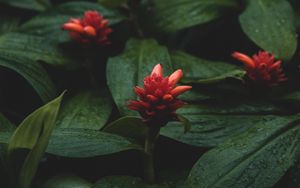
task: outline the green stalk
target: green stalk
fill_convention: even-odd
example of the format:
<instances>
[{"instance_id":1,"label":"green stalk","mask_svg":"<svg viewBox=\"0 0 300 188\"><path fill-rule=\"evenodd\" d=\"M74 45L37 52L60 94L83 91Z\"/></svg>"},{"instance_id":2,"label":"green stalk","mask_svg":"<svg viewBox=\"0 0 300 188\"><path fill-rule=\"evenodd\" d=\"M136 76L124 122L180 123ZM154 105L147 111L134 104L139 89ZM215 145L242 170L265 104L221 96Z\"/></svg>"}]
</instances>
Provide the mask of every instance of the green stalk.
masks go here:
<instances>
[{"instance_id":1,"label":"green stalk","mask_svg":"<svg viewBox=\"0 0 300 188\"><path fill-rule=\"evenodd\" d=\"M145 181L149 184L154 184L155 182L155 172L154 165L153 154L155 146L155 142L159 134L159 132L160 128L153 127L149 127L146 136L145 141L145 145L144 152L145 150L144 165L144 175Z\"/></svg>"}]
</instances>

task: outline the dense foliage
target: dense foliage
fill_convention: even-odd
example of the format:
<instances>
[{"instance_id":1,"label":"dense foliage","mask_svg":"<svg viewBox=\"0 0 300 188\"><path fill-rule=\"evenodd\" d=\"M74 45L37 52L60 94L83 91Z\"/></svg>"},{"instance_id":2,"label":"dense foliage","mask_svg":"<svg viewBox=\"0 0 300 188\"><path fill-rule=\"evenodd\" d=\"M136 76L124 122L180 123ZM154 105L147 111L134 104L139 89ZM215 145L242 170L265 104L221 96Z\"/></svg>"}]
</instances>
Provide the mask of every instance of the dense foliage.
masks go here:
<instances>
[{"instance_id":1,"label":"dense foliage","mask_svg":"<svg viewBox=\"0 0 300 188\"><path fill-rule=\"evenodd\" d=\"M67 188L138 187L237 188L252 187L267 188L271 187L298 188L300 184L300 163L299 159L300 137L300 77L298 39L300 28L300 2L296 0L110 0L78 1L56 0L0 0L0 187L11 188ZM129 101L138 100L138 94L141 100L128 108ZM169 77L162 77L160 65ZM175 84L180 80L181 86L174 91ZM149 178L149 166L153 168Z\"/></svg>"}]
</instances>

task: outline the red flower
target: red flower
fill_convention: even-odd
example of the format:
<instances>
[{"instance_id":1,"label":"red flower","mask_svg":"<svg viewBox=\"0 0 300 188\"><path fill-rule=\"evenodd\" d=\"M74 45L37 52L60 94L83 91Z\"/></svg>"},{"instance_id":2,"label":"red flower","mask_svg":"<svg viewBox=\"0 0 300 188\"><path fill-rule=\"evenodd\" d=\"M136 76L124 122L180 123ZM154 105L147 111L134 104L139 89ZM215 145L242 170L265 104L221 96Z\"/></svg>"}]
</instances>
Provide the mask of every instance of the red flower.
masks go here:
<instances>
[{"instance_id":1,"label":"red flower","mask_svg":"<svg viewBox=\"0 0 300 188\"><path fill-rule=\"evenodd\" d=\"M259 54L253 54L252 58L244 54L237 52L235 52L231 55L235 58L244 63L246 72L247 72L247 75L251 80L256 81L264 85L272 86L276 85L280 82L288 80L285 76L281 67L281 61L275 61L275 59L274 55L269 53L265 51L261 51L257 53Z\"/></svg>"},{"instance_id":2,"label":"red flower","mask_svg":"<svg viewBox=\"0 0 300 188\"><path fill-rule=\"evenodd\" d=\"M111 28L107 27L108 23L108 20L103 18L99 12L95 11L86 11L83 18L82 19L78 18L72 18L68 21L70 22L65 23L62 27L63 30L68 30L70 34L71 38L81 43L93 43L101 45L104 45L109 44L108 37L108 35L112 32Z\"/></svg>"},{"instance_id":3,"label":"red flower","mask_svg":"<svg viewBox=\"0 0 300 188\"><path fill-rule=\"evenodd\" d=\"M139 96L140 100L131 101L128 107L132 110L138 111L144 120L148 125L156 124L157 126L161 126L165 125L168 121L173 120L177 120L177 116L175 112L178 108L182 107L186 103L176 98L181 94L191 89L191 86L179 86L175 87L177 83L183 75L183 70L179 69L173 73L168 77L163 77L163 70L161 64L157 64L154 68L151 74L144 79L144 88L137 86L134 89L135 93Z\"/></svg>"}]
</instances>

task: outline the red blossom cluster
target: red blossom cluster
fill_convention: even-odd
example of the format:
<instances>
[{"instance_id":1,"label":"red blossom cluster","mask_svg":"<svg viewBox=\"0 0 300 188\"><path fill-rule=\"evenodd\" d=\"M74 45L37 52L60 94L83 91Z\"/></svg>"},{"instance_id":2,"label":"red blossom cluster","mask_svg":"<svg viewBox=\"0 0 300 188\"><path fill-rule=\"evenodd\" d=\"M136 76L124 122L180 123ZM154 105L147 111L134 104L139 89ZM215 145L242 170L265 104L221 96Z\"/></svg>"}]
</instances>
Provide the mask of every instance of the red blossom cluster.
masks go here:
<instances>
[{"instance_id":1,"label":"red blossom cluster","mask_svg":"<svg viewBox=\"0 0 300 188\"><path fill-rule=\"evenodd\" d=\"M103 17L99 12L95 11L86 11L82 19L78 18L72 18L66 23L62 26L62 29L69 31L71 38L81 43L92 44L104 45L109 44L108 37L108 36L112 31L112 29L108 27L108 20L103 18Z\"/></svg>"},{"instance_id":2,"label":"red blossom cluster","mask_svg":"<svg viewBox=\"0 0 300 188\"><path fill-rule=\"evenodd\" d=\"M284 74L281 65L281 61L275 61L275 59L274 55L269 53L265 51L261 51L257 53L259 54L253 54L252 58L244 54L237 52L235 52L231 55L235 58L244 63L248 78L261 84L271 86L278 85L278 83L282 82L287 80L287 79Z\"/></svg>"},{"instance_id":3,"label":"red blossom cluster","mask_svg":"<svg viewBox=\"0 0 300 188\"><path fill-rule=\"evenodd\" d=\"M168 121L177 120L177 116L175 112L178 108L182 107L186 103L176 98L181 94L191 89L191 86L179 86L175 87L178 82L183 76L183 70L179 69L173 73L168 77L163 77L163 70L161 64L157 64L154 68L151 74L144 79L144 88L137 86L134 89L135 93L138 95L140 100L131 101L128 107L133 110L138 111L146 123L148 125L161 126L165 125Z\"/></svg>"}]
</instances>

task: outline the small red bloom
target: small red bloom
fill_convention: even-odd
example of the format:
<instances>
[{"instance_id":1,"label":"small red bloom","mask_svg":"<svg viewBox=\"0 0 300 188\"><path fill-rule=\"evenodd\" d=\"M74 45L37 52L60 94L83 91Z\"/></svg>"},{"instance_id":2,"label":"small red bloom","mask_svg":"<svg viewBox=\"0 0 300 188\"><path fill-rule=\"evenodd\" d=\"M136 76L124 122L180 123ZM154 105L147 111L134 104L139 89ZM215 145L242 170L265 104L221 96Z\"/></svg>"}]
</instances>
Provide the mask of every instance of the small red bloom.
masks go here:
<instances>
[{"instance_id":1,"label":"small red bloom","mask_svg":"<svg viewBox=\"0 0 300 188\"><path fill-rule=\"evenodd\" d=\"M183 76L183 70L179 69L173 73L168 77L163 77L163 70L161 64L157 64L154 68L151 74L144 79L144 88L137 86L134 89L135 93L138 95L140 100L131 101L128 107L132 110L138 111L144 120L148 125L157 124L155 125L161 126L165 125L168 121L173 120L177 120L176 110L181 107L185 104L184 102L176 98L176 97L192 88L191 86L179 86L175 87L177 83Z\"/></svg>"},{"instance_id":2,"label":"small red bloom","mask_svg":"<svg viewBox=\"0 0 300 188\"><path fill-rule=\"evenodd\" d=\"M93 43L101 45L104 45L109 44L108 37L108 36L112 31L112 29L107 26L108 24L108 20L103 18L99 12L95 11L86 11L83 18L82 19L78 18L72 18L66 23L62 26L62 29L65 30L69 31L71 38L81 43Z\"/></svg>"},{"instance_id":3,"label":"small red bloom","mask_svg":"<svg viewBox=\"0 0 300 188\"><path fill-rule=\"evenodd\" d=\"M231 55L235 58L244 63L246 72L247 72L247 75L251 80L256 81L264 85L272 86L276 85L280 82L288 80L285 76L281 67L281 61L275 61L275 59L274 55L269 53L265 51L261 51L257 53L259 54L253 54L252 58L244 54L237 52L235 52Z\"/></svg>"}]
</instances>

